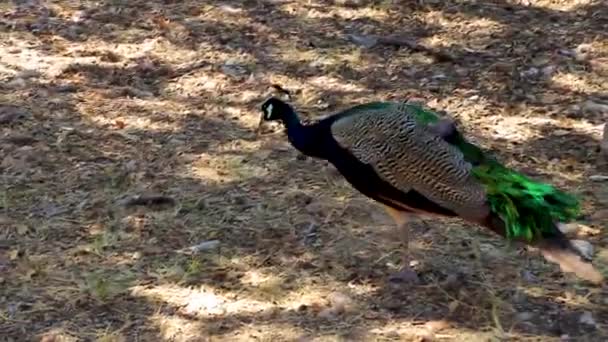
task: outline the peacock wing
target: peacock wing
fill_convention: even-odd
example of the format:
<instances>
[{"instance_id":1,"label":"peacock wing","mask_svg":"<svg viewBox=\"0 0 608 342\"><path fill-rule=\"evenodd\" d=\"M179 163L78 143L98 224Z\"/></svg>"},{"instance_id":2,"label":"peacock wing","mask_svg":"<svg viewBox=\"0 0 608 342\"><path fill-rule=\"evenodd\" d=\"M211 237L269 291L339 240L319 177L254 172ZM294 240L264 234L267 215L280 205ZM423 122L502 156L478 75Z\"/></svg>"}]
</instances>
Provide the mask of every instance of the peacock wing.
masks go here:
<instances>
[{"instance_id":1,"label":"peacock wing","mask_svg":"<svg viewBox=\"0 0 608 342\"><path fill-rule=\"evenodd\" d=\"M483 186L471 175L471 165L465 161L461 152L423 125L417 125L415 118L402 108L400 103L388 108L370 110L340 118L333 123L331 128L334 138L338 144L364 163L370 165L381 178L403 192L414 190L430 200L466 218L473 220L481 219L487 215L486 196Z\"/></svg>"}]
</instances>

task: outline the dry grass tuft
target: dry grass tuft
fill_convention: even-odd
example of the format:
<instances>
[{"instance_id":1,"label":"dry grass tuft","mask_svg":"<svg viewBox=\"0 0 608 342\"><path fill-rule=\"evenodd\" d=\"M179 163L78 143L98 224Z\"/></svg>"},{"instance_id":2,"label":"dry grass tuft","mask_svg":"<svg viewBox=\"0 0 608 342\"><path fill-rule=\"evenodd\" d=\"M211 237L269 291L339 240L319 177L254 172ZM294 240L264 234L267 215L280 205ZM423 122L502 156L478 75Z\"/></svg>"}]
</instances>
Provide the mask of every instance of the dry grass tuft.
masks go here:
<instances>
[{"instance_id":1,"label":"dry grass tuft","mask_svg":"<svg viewBox=\"0 0 608 342\"><path fill-rule=\"evenodd\" d=\"M258 107L274 82L290 90L303 117L317 117L367 100L419 98L433 108L449 111L476 142L495 151L505 162L581 195L589 218L587 237L597 246L597 267L608 272L605 227L608 188L604 182L591 182L588 176L606 173L596 162L606 105L608 48L605 23L608 9L601 1L261 1L57 1L0 3L0 332L9 340L72 341L142 341L263 340L273 341L400 340L559 340L564 334L578 340L606 340L606 289L593 287L559 271L537 256L521 255L498 239L456 220L439 220L413 227L413 251L423 283L413 287L396 287L385 280L398 266L401 247L392 223L378 207L352 190L326 163L300 159L276 129L257 140L254 131L260 115ZM442 63L429 54L391 46L361 47L347 38L351 34L407 37L458 58ZM215 247L188 254L178 252L210 240ZM157 207L132 198L164 199Z\"/></svg>"}]
</instances>

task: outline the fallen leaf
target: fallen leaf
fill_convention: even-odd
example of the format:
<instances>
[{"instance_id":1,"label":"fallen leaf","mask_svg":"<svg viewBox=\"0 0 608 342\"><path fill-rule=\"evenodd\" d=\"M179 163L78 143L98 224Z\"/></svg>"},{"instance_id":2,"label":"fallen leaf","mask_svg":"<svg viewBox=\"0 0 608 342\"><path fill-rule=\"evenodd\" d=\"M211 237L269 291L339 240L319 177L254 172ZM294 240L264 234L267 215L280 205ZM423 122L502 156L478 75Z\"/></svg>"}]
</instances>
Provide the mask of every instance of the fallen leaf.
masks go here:
<instances>
[{"instance_id":1,"label":"fallen leaf","mask_svg":"<svg viewBox=\"0 0 608 342\"><path fill-rule=\"evenodd\" d=\"M449 303L448 307L450 314L455 312L455 311L459 306L459 302L457 301L453 301Z\"/></svg>"},{"instance_id":2,"label":"fallen leaf","mask_svg":"<svg viewBox=\"0 0 608 342\"><path fill-rule=\"evenodd\" d=\"M126 127L126 123L122 120L115 120L114 125L115 123L115 126L119 129L124 129Z\"/></svg>"},{"instance_id":3,"label":"fallen leaf","mask_svg":"<svg viewBox=\"0 0 608 342\"><path fill-rule=\"evenodd\" d=\"M13 249L8 252L9 259L12 261L17 260L19 256L19 252L21 252L17 249Z\"/></svg>"}]
</instances>

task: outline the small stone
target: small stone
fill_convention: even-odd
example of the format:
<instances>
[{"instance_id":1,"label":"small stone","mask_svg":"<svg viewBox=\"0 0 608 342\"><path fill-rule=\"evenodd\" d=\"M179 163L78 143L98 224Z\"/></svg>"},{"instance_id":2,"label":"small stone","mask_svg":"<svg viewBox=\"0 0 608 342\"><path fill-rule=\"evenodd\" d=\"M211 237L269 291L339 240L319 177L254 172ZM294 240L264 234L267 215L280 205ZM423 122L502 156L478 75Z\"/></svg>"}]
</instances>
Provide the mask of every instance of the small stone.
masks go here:
<instances>
[{"instance_id":1,"label":"small stone","mask_svg":"<svg viewBox=\"0 0 608 342\"><path fill-rule=\"evenodd\" d=\"M426 322L424 326L429 330L433 332L436 332L450 328L450 323L444 320L432 320L434 321L430 321Z\"/></svg>"},{"instance_id":2,"label":"small stone","mask_svg":"<svg viewBox=\"0 0 608 342\"><path fill-rule=\"evenodd\" d=\"M514 303L523 304L525 304L527 301L527 296L524 292L517 290L515 290L517 291L513 294L512 299Z\"/></svg>"},{"instance_id":3,"label":"small stone","mask_svg":"<svg viewBox=\"0 0 608 342\"><path fill-rule=\"evenodd\" d=\"M590 242L582 240L572 240L570 241L573 247L585 258L589 260L593 259L594 252L594 248L592 244Z\"/></svg>"},{"instance_id":4,"label":"small stone","mask_svg":"<svg viewBox=\"0 0 608 342\"><path fill-rule=\"evenodd\" d=\"M374 47L378 43L378 39L376 37L370 36L365 36L353 34L350 34L346 36L354 43L362 46L369 49L370 48Z\"/></svg>"},{"instance_id":5,"label":"small stone","mask_svg":"<svg viewBox=\"0 0 608 342\"><path fill-rule=\"evenodd\" d=\"M594 196L598 202L604 206L608 206L608 187L602 186L597 186L594 192Z\"/></svg>"},{"instance_id":6,"label":"small stone","mask_svg":"<svg viewBox=\"0 0 608 342\"><path fill-rule=\"evenodd\" d=\"M521 272L521 276L523 280L529 283L535 283L538 281L537 277L528 270L524 270Z\"/></svg>"},{"instance_id":7,"label":"small stone","mask_svg":"<svg viewBox=\"0 0 608 342\"><path fill-rule=\"evenodd\" d=\"M323 204L319 201L314 201L305 206L305 210L309 213L315 215L320 215L324 213L325 212L325 208Z\"/></svg>"},{"instance_id":8,"label":"small stone","mask_svg":"<svg viewBox=\"0 0 608 342\"><path fill-rule=\"evenodd\" d=\"M78 91L78 87L76 85L72 84L63 84L56 86L55 89L57 92L64 93L73 93Z\"/></svg>"},{"instance_id":9,"label":"small stone","mask_svg":"<svg viewBox=\"0 0 608 342\"><path fill-rule=\"evenodd\" d=\"M589 180L596 182L603 182L608 180L608 175L593 175L589 177Z\"/></svg>"},{"instance_id":10,"label":"small stone","mask_svg":"<svg viewBox=\"0 0 608 342\"><path fill-rule=\"evenodd\" d=\"M243 76L243 75L247 73L247 69L242 65L238 63L235 61L229 60L221 66L221 71L230 76L237 77Z\"/></svg>"},{"instance_id":11,"label":"small stone","mask_svg":"<svg viewBox=\"0 0 608 342\"><path fill-rule=\"evenodd\" d=\"M196 245L181 249L177 251L178 253L187 254L195 254L207 251L218 248L220 245L220 241L218 240L207 240L209 241L204 241Z\"/></svg>"},{"instance_id":12,"label":"small stone","mask_svg":"<svg viewBox=\"0 0 608 342\"><path fill-rule=\"evenodd\" d=\"M222 11L233 14L242 12L243 10L243 9L235 7L228 5L220 5L219 7Z\"/></svg>"},{"instance_id":13,"label":"small stone","mask_svg":"<svg viewBox=\"0 0 608 342\"><path fill-rule=\"evenodd\" d=\"M523 77L530 78L538 76L540 74L540 70L537 68L533 67L525 71L523 71L519 74Z\"/></svg>"},{"instance_id":14,"label":"small stone","mask_svg":"<svg viewBox=\"0 0 608 342\"><path fill-rule=\"evenodd\" d=\"M553 132L553 135L558 137L565 136L572 133L571 132L571 131L563 129L558 129Z\"/></svg>"},{"instance_id":15,"label":"small stone","mask_svg":"<svg viewBox=\"0 0 608 342\"><path fill-rule=\"evenodd\" d=\"M135 172L137 169L137 161L135 160L131 160L125 164L125 170L129 172Z\"/></svg>"},{"instance_id":16,"label":"small stone","mask_svg":"<svg viewBox=\"0 0 608 342\"><path fill-rule=\"evenodd\" d=\"M581 109L585 112L596 114L603 114L608 113L608 104L599 103L591 100L587 100L582 104Z\"/></svg>"},{"instance_id":17,"label":"small stone","mask_svg":"<svg viewBox=\"0 0 608 342\"><path fill-rule=\"evenodd\" d=\"M20 146L31 145L37 142L37 140L31 136L23 134L15 133L4 138L3 140L6 142L16 145Z\"/></svg>"},{"instance_id":18,"label":"small stone","mask_svg":"<svg viewBox=\"0 0 608 342\"><path fill-rule=\"evenodd\" d=\"M342 6L354 8L360 7L366 5L368 2L368 0L335 0L335 3Z\"/></svg>"},{"instance_id":19,"label":"small stone","mask_svg":"<svg viewBox=\"0 0 608 342\"><path fill-rule=\"evenodd\" d=\"M392 330L384 334L385 337L392 340L398 340L402 337L401 336L397 331Z\"/></svg>"},{"instance_id":20,"label":"small stone","mask_svg":"<svg viewBox=\"0 0 608 342\"><path fill-rule=\"evenodd\" d=\"M469 74L469 70L466 68L458 67L455 69L455 73L460 76L463 77L467 76Z\"/></svg>"},{"instance_id":21,"label":"small stone","mask_svg":"<svg viewBox=\"0 0 608 342\"><path fill-rule=\"evenodd\" d=\"M488 243L482 243L478 246L482 254L482 256L486 256L492 259L503 259L504 257L504 252L500 249L493 245Z\"/></svg>"},{"instance_id":22,"label":"small stone","mask_svg":"<svg viewBox=\"0 0 608 342\"><path fill-rule=\"evenodd\" d=\"M28 112L18 107L12 106L0 106L0 125L5 124L9 124L21 118L28 116Z\"/></svg>"},{"instance_id":23,"label":"small stone","mask_svg":"<svg viewBox=\"0 0 608 342\"><path fill-rule=\"evenodd\" d=\"M460 306L459 301L455 300L451 302L450 302L448 306L448 311L449 309L450 314L454 313L459 307Z\"/></svg>"},{"instance_id":24,"label":"small stone","mask_svg":"<svg viewBox=\"0 0 608 342\"><path fill-rule=\"evenodd\" d=\"M352 311L354 308L354 303L352 299L348 296L342 293L338 292L334 292L329 296L329 300L331 305L331 309L332 309L334 313L339 314L346 312Z\"/></svg>"},{"instance_id":25,"label":"small stone","mask_svg":"<svg viewBox=\"0 0 608 342\"><path fill-rule=\"evenodd\" d=\"M533 319L535 315L531 312L521 312L516 315L516 320L523 322L529 321Z\"/></svg>"},{"instance_id":26,"label":"small stone","mask_svg":"<svg viewBox=\"0 0 608 342\"><path fill-rule=\"evenodd\" d=\"M591 312L587 311L585 311L580 317L579 319L579 323L584 324L595 327L597 327L597 324Z\"/></svg>"},{"instance_id":27,"label":"small stone","mask_svg":"<svg viewBox=\"0 0 608 342\"><path fill-rule=\"evenodd\" d=\"M543 76L548 77L552 75L555 72L556 68L555 66L551 65L542 68L542 72Z\"/></svg>"},{"instance_id":28,"label":"small stone","mask_svg":"<svg viewBox=\"0 0 608 342\"><path fill-rule=\"evenodd\" d=\"M462 273L458 272L459 273L453 273L449 274L445 281L442 283L442 287L447 290L455 290L461 288L464 284L464 276Z\"/></svg>"},{"instance_id":29,"label":"small stone","mask_svg":"<svg viewBox=\"0 0 608 342\"><path fill-rule=\"evenodd\" d=\"M73 23L79 23L83 21L86 17L86 12L84 11L75 11L72 15L70 19Z\"/></svg>"},{"instance_id":30,"label":"small stone","mask_svg":"<svg viewBox=\"0 0 608 342\"><path fill-rule=\"evenodd\" d=\"M558 222L557 227L562 233L566 234L570 234L574 233L579 230L578 224L576 223L559 223Z\"/></svg>"},{"instance_id":31,"label":"small stone","mask_svg":"<svg viewBox=\"0 0 608 342\"><path fill-rule=\"evenodd\" d=\"M593 45L584 43L578 46L574 51L575 55L574 56L576 60L581 61L587 60L589 56L593 49Z\"/></svg>"},{"instance_id":32,"label":"small stone","mask_svg":"<svg viewBox=\"0 0 608 342\"><path fill-rule=\"evenodd\" d=\"M23 70L17 74L17 77L23 79L37 78L41 76L40 72L36 71L37 70L26 69L24 70Z\"/></svg>"},{"instance_id":33,"label":"small stone","mask_svg":"<svg viewBox=\"0 0 608 342\"><path fill-rule=\"evenodd\" d=\"M335 318L337 315L337 313L331 308L327 308L322 310L318 313L318 318L329 319L327 320Z\"/></svg>"},{"instance_id":34,"label":"small stone","mask_svg":"<svg viewBox=\"0 0 608 342\"><path fill-rule=\"evenodd\" d=\"M26 81L24 79L20 78L16 78L6 83L6 86L10 88L17 89L21 89L26 87L27 85Z\"/></svg>"},{"instance_id":35,"label":"small stone","mask_svg":"<svg viewBox=\"0 0 608 342\"><path fill-rule=\"evenodd\" d=\"M558 95L550 93L548 93L540 96L539 99L542 104L552 104L558 102L560 98Z\"/></svg>"},{"instance_id":36,"label":"small stone","mask_svg":"<svg viewBox=\"0 0 608 342\"><path fill-rule=\"evenodd\" d=\"M509 72L512 70L513 66L513 64L506 62L496 62L490 67L494 70L500 72Z\"/></svg>"},{"instance_id":37,"label":"small stone","mask_svg":"<svg viewBox=\"0 0 608 342\"><path fill-rule=\"evenodd\" d=\"M559 52L559 54L570 57L574 57L576 55L576 51L569 49L560 49Z\"/></svg>"}]
</instances>

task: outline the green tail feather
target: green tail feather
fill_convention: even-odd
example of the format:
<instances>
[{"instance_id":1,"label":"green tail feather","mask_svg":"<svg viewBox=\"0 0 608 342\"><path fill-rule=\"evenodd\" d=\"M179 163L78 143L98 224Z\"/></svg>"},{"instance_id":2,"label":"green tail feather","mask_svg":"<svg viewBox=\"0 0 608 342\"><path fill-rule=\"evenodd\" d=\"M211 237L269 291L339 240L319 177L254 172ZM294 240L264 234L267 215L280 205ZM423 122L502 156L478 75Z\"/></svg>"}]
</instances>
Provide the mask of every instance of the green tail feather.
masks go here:
<instances>
[{"instance_id":1,"label":"green tail feather","mask_svg":"<svg viewBox=\"0 0 608 342\"><path fill-rule=\"evenodd\" d=\"M485 186L491 210L503 220L506 226L507 237L511 239L524 239L530 241L537 238L554 236L556 232L555 222L568 222L579 216L580 206L578 199L573 195L563 192L551 185L533 180L518 172L506 167L496 160L485 153L478 147L470 143L458 132L453 144L462 151L466 160L472 163L474 176ZM417 121L423 124L430 124L435 123L440 119L437 114L414 105L408 105L408 109L416 116Z\"/></svg>"}]
</instances>

